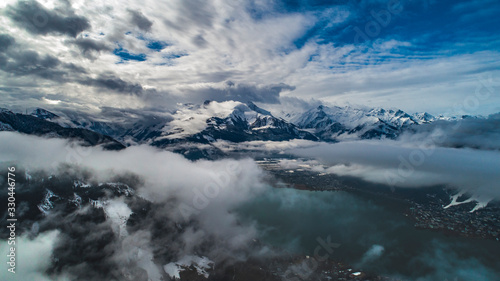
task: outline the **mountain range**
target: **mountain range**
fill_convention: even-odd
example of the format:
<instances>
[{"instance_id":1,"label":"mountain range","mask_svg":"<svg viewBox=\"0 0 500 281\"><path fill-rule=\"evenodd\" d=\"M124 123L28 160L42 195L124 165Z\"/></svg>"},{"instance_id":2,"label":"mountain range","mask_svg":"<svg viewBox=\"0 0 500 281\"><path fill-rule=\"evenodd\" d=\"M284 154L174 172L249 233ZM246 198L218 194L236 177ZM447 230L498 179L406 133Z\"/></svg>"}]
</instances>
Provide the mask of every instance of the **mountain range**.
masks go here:
<instances>
[{"instance_id":1,"label":"mountain range","mask_svg":"<svg viewBox=\"0 0 500 281\"><path fill-rule=\"evenodd\" d=\"M119 150L125 148L124 145L110 136L102 134L98 132L82 128L75 126L63 125L50 121L58 118L58 116L48 111L41 109L36 109L32 114L28 115L13 112L6 109L0 109L0 131L15 131L26 134L49 137L54 137L78 140L82 145L91 146L102 145L105 149L112 150Z\"/></svg>"},{"instance_id":2,"label":"mountain range","mask_svg":"<svg viewBox=\"0 0 500 281\"><path fill-rule=\"evenodd\" d=\"M181 147L185 144L209 145L218 141L226 141L236 143L251 141L285 141L299 139L314 141L336 142L345 140L390 138L395 139L403 132L423 124L427 124L440 120L449 120L451 118L437 117L425 112L411 115L401 110L377 108L359 108L348 106L344 107L319 105L304 112L292 112L279 117L251 102L245 103L234 101L217 102L213 101L205 101L202 105L186 104L180 105L170 119L162 117L152 117L148 122L131 120L129 127L119 122L110 122L98 121L78 115L58 114L39 108L28 114L15 113L6 109L0 109L0 131L15 131L42 136L77 139L88 145L103 145L108 149L120 149L132 144L147 144L162 148L176 147L177 151L185 153Z\"/></svg>"}]
</instances>

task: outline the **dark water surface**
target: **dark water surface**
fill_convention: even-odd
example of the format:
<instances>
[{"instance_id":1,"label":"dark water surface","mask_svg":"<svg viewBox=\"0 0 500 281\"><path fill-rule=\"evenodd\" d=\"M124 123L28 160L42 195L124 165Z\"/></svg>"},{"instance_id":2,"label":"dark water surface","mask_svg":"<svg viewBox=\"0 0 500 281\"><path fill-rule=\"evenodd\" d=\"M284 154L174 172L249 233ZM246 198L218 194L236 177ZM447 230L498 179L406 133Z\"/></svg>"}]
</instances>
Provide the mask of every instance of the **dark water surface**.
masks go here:
<instances>
[{"instance_id":1,"label":"dark water surface","mask_svg":"<svg viewBox=\"0 0 500 281\"><path fill-rule=\"evenodd\" d=\"M500 241L484 240L452 236L448 236L436 231L415 229L411 220L404 215L405 202L372 195L347 193L343 191L312 191L283 188L274 188L269 192L251 201L237 210L242 219L255 221L261 231L261 241L298 253L314 256L314 251L319 245L318 238L341 244L329 257L351 264L358 269L388 276L401 277L410 280L500 280ZM327 252L321 251L322 255Z\"/></svg>"}]
</instances>

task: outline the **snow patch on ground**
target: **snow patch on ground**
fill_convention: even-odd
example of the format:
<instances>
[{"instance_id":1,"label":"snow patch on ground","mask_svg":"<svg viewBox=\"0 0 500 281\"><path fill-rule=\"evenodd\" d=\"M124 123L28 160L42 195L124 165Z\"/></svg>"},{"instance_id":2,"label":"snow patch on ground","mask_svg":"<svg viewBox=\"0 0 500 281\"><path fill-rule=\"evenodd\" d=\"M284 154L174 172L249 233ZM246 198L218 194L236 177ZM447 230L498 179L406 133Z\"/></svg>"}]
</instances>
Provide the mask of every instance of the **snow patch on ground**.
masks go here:
<instances>
[{"instance_id":1,"label":"snow patch on ground","mask_svg":"<svg viewBox=\"0 0 500 281\"><path fill-rule=\"evenodd\" d=\"M99 183L98 186L100 187L104 186L108 186L110 187L120 194L122 194L128 197L134 195L135 191L129 186L126 184L118 182L108 182L106 183Z\"/></svg>"},{"instance_id":2,"label":"snow patch on ground","mask_svg":"<svg viewBox=\"0 0 500 281\"><path fill-rule=\"evenodd\" d=\"M83 201L81 197L81 196L77 195L79 194L74 193L73 199L71 199L68 201L74 203L77 207L81 208L81 205Z\"/></svg>"},{"instance_id":3,"label":"snow patch on ground","mask_svg":"<svg viewBox=\"0 0 500 281\"><path fill-rule=\"evenodd\" d=\"M206 257L200 257L191 255L187 255L183 257L183 258L176 262L169 263L164 266L164 271L172 278L176 279L180 279L180 272L181 272L192 266L196 269L198 274L202 275L206 278L208 278L209 274L207 270L213 267L214 262Z\"/></svg>"},{"instance_id":4,"label":"snow patch on ground","mask_svg":"<svg viewBox=\"0 0 500 281\"><path fill-rule=\"evenodd\" d=\"M126 229L126 225L127 221L132 213L131 209L127 205L123 200L123 198L118 199L110 201L105 205L103 209L107 217L112 223L112 228L115 233L119 235L119 237L124 237L128 235L128 233Z\"/></svg>"},{"instance_id":5,"label":"snow patch on ground","mask_svg":"<svg viewBox=\"0 0 500 281\"><path fill-rule=\"evenodd\" d=\"M53 207L53 202L50 200L53 198L57 198L60 196L55 195L55 193L48 189L46 189L46 193L44 198L42 201L38 206L37 204L38 209L44 214L46 215L54 206Z\"/></svg>"},{"instance_id":6,"label":"snow patch on ground","mask_svg":"<svg viewBox=\"0 0 500 281\"><path fill-rule=\"evenodd\" d=\"M472 202L476 202L476 206L469 212L472 213L478 210L486 207L491 200L492 199L486 198L482 198L474 195L467 199L463 201L457 201L461 196L465 194L465 191L461 191L456 194L451 196L450 195L451 202L447 205L442 208L447 209L453 206L455 206L463 204Z\"/></svg>"},{"instance_id":7,"label":"snow patch on ground","mask_svg":"<svg viewBox=\"0 0 500 281\"><path fill-rule=\"evenodd\" d=\"M104 202L98 199L99 200L94 200L89 198L89 203L93 206L91 207L98 208L104 208L104 207L107 203L105 200Z\"/></svg>"},{"instance_id":8,"label":"snow patch on ground","mask_svg":"<svg viewBox=\"0 0 500 281\"><path fill-rule=\"evenodd\" d=\"M74 180L73 185L73 186L75 189L78 188L90 188L91 186L91 185L82 181L78 180Z\"/></svg>"}]
</instances>

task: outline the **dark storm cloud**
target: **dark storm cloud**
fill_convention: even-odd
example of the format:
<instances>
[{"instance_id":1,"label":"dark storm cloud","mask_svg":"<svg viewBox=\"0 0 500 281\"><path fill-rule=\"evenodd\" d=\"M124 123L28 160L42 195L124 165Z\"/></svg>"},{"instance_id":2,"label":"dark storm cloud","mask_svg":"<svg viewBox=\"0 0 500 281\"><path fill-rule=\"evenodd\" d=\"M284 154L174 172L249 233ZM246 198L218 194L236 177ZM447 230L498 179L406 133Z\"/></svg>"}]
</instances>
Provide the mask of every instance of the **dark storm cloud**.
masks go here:
<instances>
[{"instance_id":1,"label":"dark storm cloud","mask_svg":"<svg viewBox=\"0 0 500 281\"><path fill-rule=\"evenodd\" d=\"M34 75L46 79L60 82L64 82L68 80L68 75L77 75L87 72L83 68L71 63L64 63L54 56L48 55L41 55L37 52L32 50L27 50L16 43L14 38L9 35L4 34L0 34L0 70L4 71L13 76L21 76Z\"/></svg>"},{"instance_id":2,"label":"dark storm cloud","mask_svg":"<svg viewBox=\"0 0 500 281\"><path fill-rule=\"evenodd\" d=\"M131 16L131 20L133 24L134 24L140 29L147 32L151 31L151 28L153 24L153 22L151 21L143 15L143 14L139 11L130 10L129 8L128 12L129 12Z\"/></svg>"},{"instance_id":3,"label":"dark storm cloud","mask_svg":"<svg viewBox=\"0 0 500 281\"><path fill-rule=\"evenodd\" d=\"M34 87L0 87L0 94L5 102L3 107L8 107L11 111L19 113L25 111L27 107L36 107L43 101L43 97L45 93L41 90L36 89L36 91Z\"/></svg>"},{"instance_id":4,"label":"dark storm cloud","mask_svg":"<svg viewBox=\"0 0 500 281\"><path fill-rule=\"evenodd\" d=\"M88 85L102 88L115 91L121 93L132 94L139 95L143 93L144 89L140 84L128 82L120 78L113 75L101 75L97 78L88 78L84 80L78 82L84 85Z\"/></svg>"},{"instance_id":5,"label":"dark storm cloud","mask_svg":"<svg viewBox=\"0 0 500 281\"><path fill-rule=\"evenodd\" d=\"M66 71L63 70L64 64L57 58L49 55L41 56L37 52L28 50L29 51L21 51L9 52L9 56L4 55L0 55L0 69L12 75L17 76L35 75L46 79L60 81L65 80Z\"/></svg>"},{"instance_id":6,"label":"dark storm cloud","mask_svg":"<svg viewBox=\"0 0 500 281\"><path fill-rule=\"evenodd\" d=\"M211 87L200 90L193 96L197 99L193 102L205 101L203 100L226 101L231 100L245 102L250 102L248 101L275 104L279 102L280 93L285 90L289 90L290 91L295 89L295 87L283 83L261 86L245 84L236 84L231 81L227 81L225 86L222 88L217 88Z\"/></svg>"},{"instance_id":7,"label":"dark storm cloud","mask_svg":"<svg viewBox=\"0 0 500 281\"><path fill-rule=\"evenodd\" d=\"M23 49L23 47L15 43L15 40L10 35L0 34L0 69L10 75L19 77L32 75L60 83L75 82L84 85L107 89L115 92L139 95L143 93L144 89L140 84L127 82L113 74L102 74L95 78L86 77L87 72L85 69L72 63L66 63L51 55L42 55L35 51ZM90 39L81 38L73 41L73 43L78 45L84 53L92 51L106 50L108 46ZM154 90L148 90L148 92L154 92ZM17 48L12 48L13 44Z\"/></svg>"},{"instance_id":8,"label":"dark storm cloud","mask_svg":"<svg viewBox=\"0 0 500 281\"><path fill-rule=\"evenodd\" d=\"M78 38L67 42L69 42L75 44L80 50L84 56L91 56L93 52L110 51L113 49L104 43L93 39L80 37Z\"/></svg>"},{"instance_id":9,"label":"dark storm cloud","mask_svg":"<svg viewBox=\"0 0 500 281\"><path fill-rule=\"evenodd\" d=\"M64 10L57 9L53 10L48 10L41 5L36 1L19 1L14 5L8 5L4 13L8 17L19 26L24 28L29 32L33 34L47 35L48 34L60 34L75 37L84 30L90 28L90 23L85 17L77 16L70 9Z\"/></svg>"},{"instance_id":10,"label":"dark storm cloud","mask_svg":"<svg viewBox=\"0 0 500 281\"><path fill-rule=\"evenodd\" d=\"M0 34L0 52L5 52L9 47L15 43L15 39L11 36L7 34Z\"/></svg>"}]
</instances>

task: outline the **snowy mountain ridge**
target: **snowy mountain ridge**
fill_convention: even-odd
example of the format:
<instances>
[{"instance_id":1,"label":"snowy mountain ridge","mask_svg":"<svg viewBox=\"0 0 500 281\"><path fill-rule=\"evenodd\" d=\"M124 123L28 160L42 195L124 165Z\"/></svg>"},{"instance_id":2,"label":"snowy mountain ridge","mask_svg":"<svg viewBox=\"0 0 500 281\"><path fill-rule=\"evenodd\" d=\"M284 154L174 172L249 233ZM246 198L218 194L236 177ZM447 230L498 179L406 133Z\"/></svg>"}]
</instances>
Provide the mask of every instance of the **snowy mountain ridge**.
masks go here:
<instances>
[{"instance_id":1,"label":"snowy mountain ridge","mask_svg":"<svg viewBox=\"0 0 500 281\"><path fill-rule=\"evenodd\" d=\"M202 104L178 104L177 110L167 117L151 115L141 119L133 114L122 116L120 121L107 121L99 120L74 113L64 113L56 114L38 107L28 115L13 113L7 109L2 109L0 113L6 118L0 125L0 130L16 131L11 122L7 122L9 118L29 116L70 129L85 129L109 136L127 145L140 144L144 143L163 148L189 143L201 145L209 145L220 140L232 142L261 141L286 141L296 139L333 142L345 140L390 138L395 139L404 131L413 127L438 121L450 121L473 117L468 116L454 117L434 116L426 112L416 113L412 115L398 109L371 108L365 107L320 105L303 112L298 110L273 114L251 102L227 101L222 102L206 101Z\"/></svg>"},{"instance_id":2,"label":"snowy mountain ridge","mask_svg":"<svg viewBox=\"0 0 500 281\"><path fill-rule=\"evenodd\" d=\"M348 106L344 107L335 106L331 107L321 105L311 109L291 120L301 128L312 129L317 136L324 140L357 139L380 138L385 137L392 138L396 138L402 130L410 126L420 124L412 116L401 110L387 110L382 108L368 109L356 108Z\"/></svg>"}]
</instances>

